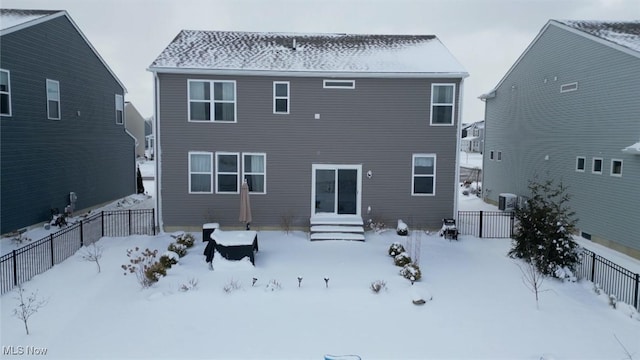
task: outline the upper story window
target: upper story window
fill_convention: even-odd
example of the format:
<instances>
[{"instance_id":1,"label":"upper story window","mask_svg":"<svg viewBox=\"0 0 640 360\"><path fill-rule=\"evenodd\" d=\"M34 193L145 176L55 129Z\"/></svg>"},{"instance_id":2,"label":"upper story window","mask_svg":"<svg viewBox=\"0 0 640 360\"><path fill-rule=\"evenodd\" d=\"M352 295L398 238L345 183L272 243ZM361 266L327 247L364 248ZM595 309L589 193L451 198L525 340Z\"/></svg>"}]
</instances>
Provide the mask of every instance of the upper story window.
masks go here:
<instances>
[{"instance_id":1,"label":"upper story window","mask_svg":"<svg viewBox=\"0 0 640 360\"><path fill-rule=\"evenodd\" d=\"M622 176L623 162L622 160L615 159L611 159L611 176L621 177Z\"/></svg>"},{"instance_id":2,"label":"upper story window","mask_svg":"<svg viewBox=\"0 0 640 360\"><path fill-rule=\"evenodd\" d=\"M273 110L274 114L289 114L290 93L289 86L290 86L289 82L281 81L274 81L273 86Z\"/></svg>"},{"instance_id":3,"label":"upper story window","mask_svg":"<svg viewBox=\"0 0 640 360\"><path fill-rule=\"evenodd\" d=\"M116 124L124 124L124 104L123 95L117 94L115 96Z\"/></svg>"},{"instance_id":4,"label":"upper story window","mask_svg":"<svg viewBox=\"0 0 640 360\"><path fill-rule=\"evenodd\" d=\"M0 69L0 115L11 116L11 99L10 76L10 71Z\"/></svg>"},{"instance_id":5,"label":"upper story window","mask_svg":"<svg viewBox=\"0 0 640 360\"><path fill-rule=\"evenodd\" d=\"M60 89L58 81L54 80L47 79L46 82L47 104L47 109L48 119L58 120L61 118L60 113Z\"/></svg>"},{"instance_id":6,"label":"upper story window","mask_svg":"<svg viewBox=\"0 0 640 360\"><path fill-rule=\"evenodd\" d=\"M578 156L576 160L576 171L580 172L584 172L585 170L586 157Z\"/></svg>"},{"instance_id":7,"label":"upper story window","mask_svg":"<svg viewBox=\"0 0 640 360\"><path fill-rule=\"evenodd\" d=\"M454 117L455 88L455 84L432 84L431 93L431 116L430 125L454 125L453 115Z\"/></svg>"},{"instance_id":8,"label":"upper story window","mask_svg":"<svg viewBox=\"0 0 640 360\"><path fill-rule=\"evenodd\" d=\"M593 158L592 167L592 173L598 174L602 174L602 170L603 160L602 158Z\"/></svg>"},{"instance_id":9,"label":"upper story window","mask_svg":"<svg viewBox=\"0 0 640 360\"><path fill-rule=\"evenodd\" d=\"M247 181L250 193L266 194L266 154L262 153L243 153L243 179Z\"/></svg>"},{"instance_id":10,"label":"upper story window","mask_svg":"<svg viewBox=\"0 0 640 360\"><path fill-rule=\"evenodd\" d=\"M413 154L412 175L412 195L424 195L426 196L435 195L436 165L436 154Z\"/></svg>"},{"instance_id":11,"label":"upper story window","mask_svg":"<svg viewBox=\"0 0 640 360\"><path fill-rule=\"evenodd\" d=\"M232 80L188 80L189 121L236 122L236 82Z\"/></svg>"},{"instance_id":12,"label":"upper story window","mask_svg":"<svg viewBox=\"0 0 640 360\"><path fill-rule=\"evenodd\" d=\"M213 154L209 152L189 152L189 193L212 193L213 169L212 162L213 164Z\"/></svg>"},{"instance_id":13,"label":"upper story window","mask_svg":"<svg viewBox=\"0 0 640 360\"><path fill-rule=\"evenodd\" d=\"M561 85L560 90L561 93L574 91L578 90L578 83L576 82L572 82L574 83L570 83Z\"/></svg>"},{"instance_id":14,"label":"upper story window","mask_svg":"<svg viewBox=\"0 0 640 360\"><path fill-rule=\"evenodd\" d=\"M217 184L216 193L239 193L239 153L216 152L216 164Z\"/></svg>"},{"instance_id":15,"label":"upper story window","mask_svg":"<svg viewBox=\"0 0 640 360\"><path fill-rule=\"evenodd\" d=\"M323 88L342 89L355 89L355 80L323 80Z\"/></svg>"}]
</instances>

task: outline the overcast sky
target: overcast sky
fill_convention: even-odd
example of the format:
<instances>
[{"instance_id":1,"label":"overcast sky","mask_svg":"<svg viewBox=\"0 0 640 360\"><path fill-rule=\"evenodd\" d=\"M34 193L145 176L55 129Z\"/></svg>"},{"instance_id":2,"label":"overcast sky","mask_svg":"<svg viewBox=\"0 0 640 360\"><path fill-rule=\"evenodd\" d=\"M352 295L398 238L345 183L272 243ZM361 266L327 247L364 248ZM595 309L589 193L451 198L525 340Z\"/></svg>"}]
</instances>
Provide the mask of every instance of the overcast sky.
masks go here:
<instances>
[{"instance_id":1,"label":"overcast sky","mask_svg":"<svg viewBox=\"0 0 640 360\"><path fill-rule=\"evenodd\" d=\"M470 76L465 80L463 104L463 122L470 123L484 118L484 104L477 97L492 89L496 85L549 19L604 20L625 20L640 19L640 0L388 0L384 1L342 0L323 1L313 0L40 0L0 0L0 7L6 8L67 10L81 30L127 88L126 100L131 101L145 118L153 115L153 83L151 73L145 70L181 29L206 30L304 32L378 34L435 34L466 69Z\"/></svg>"}]
</instances>

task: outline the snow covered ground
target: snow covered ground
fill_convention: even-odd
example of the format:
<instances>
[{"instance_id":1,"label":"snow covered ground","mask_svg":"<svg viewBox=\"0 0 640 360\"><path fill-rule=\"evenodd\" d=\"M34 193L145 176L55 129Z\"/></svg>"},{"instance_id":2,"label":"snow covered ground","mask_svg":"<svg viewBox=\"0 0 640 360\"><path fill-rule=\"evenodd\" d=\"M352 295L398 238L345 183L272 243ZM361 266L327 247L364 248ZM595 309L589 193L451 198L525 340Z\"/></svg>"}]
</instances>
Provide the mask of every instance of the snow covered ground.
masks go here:
<instances>
[{"instance_id":1,"label":"snow covered ground","mask_svg":"<svg viewBox=\"0 0 640 360\"><path fill-rule=\"evenodd\" d=\"M479 168L481 169L483 164L482 163L483 155L479 153L467 152L460 152L460 166L470 168Z\"/></svg>"},{"instance_id":2,"label":"snow covered ground","mask_svg":"<svg viewBox=\"0 0 640 360\"><path fill-rule=\"evenodd\" d=\"M195 233L196 245L151 288L141 289L133 275L125 275L121 265L129 263L125 251L134 247L158 249L161 254L174 239L168 234L101 239L97 244L104 248L99 274L95 264L82 260L83 250L23 285L28 295L37 290L39 298L48 298L48 303L29 319L30 335L26 335L21 321L11 314L17 306L16 291L0 296L0 342L3 347L3 358L12 353L37 349L47 351L47 356L23 356L19 358L74 359L322 359L324 354L356 354L365 359L554 359L623 359L640 354L640 314L624 303L613 309L604 294L596 295L590 282L562 283L549 279L544 282L538 310L533 292L528 291L516 262L506 256L510 239L482 239L463 235L457 243L418 230L408 237L400 237L390 230L379 234L369 232L365 242L309 241L308 234L301 232L260 231L255 268L247 260L232 262L216 257L213 271L209 270L204 260L201 234ZM386 250L397 240L408 249L417 242L412 255L418 254L423 278L413 286L399 274ZM460 210L497 210L475 196L460 195ZM371 283L378 280L386 282L386 289L377 294L370 290ZM640 262L618 253L625 266L640 266ZM416 292L429 302L420 306L412 304ZM194 289L182 292L178 289L193 280L199 285ZM234 284L238 289L225 292Z\"/></svg>"}]
</instances>

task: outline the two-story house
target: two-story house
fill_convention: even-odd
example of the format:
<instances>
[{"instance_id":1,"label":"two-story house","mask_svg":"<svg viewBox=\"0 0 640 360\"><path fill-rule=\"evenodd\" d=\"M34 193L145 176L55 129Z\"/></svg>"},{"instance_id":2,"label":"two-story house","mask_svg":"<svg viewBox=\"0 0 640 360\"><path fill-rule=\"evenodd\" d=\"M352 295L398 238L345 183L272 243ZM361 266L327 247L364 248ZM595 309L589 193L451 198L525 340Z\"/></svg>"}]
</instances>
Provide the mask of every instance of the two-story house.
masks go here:
<instances>
[{"instance_id":1,"label":"two-story house","mask_svg":"<svg viewBox=\"0 0 640 360\"><path fill-rule=\"evenodd\" d=\"M484 144L484 121L479 121L469 125L463 133L461 144L461 151L471 152L478 153L482 153Z\"/></svg>"},{"instance_id":2,"label":"two-story house","mask_svg":"<svg viewBox=\"0 0 640 360\"><path fill-rule=\"evenodd\" d=\"M527 181L552 179L567 185L572 198L570 204L576 215L581 236L601 243L640 259L640 229L637 225L640 194L638 187L640 176L640 85L640 22L564 21L550 20L542 29L533 41L494 89L481 97L486 103L485 149L483 167L483 197L488 201L496 203L500 193L511 193L522 196L528 196Z\"/></svg>"},{"instance_id":3,"label":"two-story house","mask_svg":"<svg viewBox=\"0 0 640 360\"><path fill-rule=\"evenodd\" d=\"M243 179L249 183L254 227L277 228L286 220L298 227L317 225L311 239L334 238L338 229L329 225L354 225L360 228L370 220L383 221L393 226L399 217L415 227L440 227L443 217L452 217L456 210L460 108L463 80L468 74L437 37L430 35L372 35L181 31L148 68L154 74L156 99L157 195L159 219L164 229L198 228L205 222L214 221L229 227L239 226L239 191ZM365 239L361 234L345 238Z\"/></svg>"},{"instance_id":4,"label":"two-story house","mask_svg":"<svg viewBox=\"0 0 640 360\"><path fill-rule=\"evenodd\" d=\"M125 130L124 100L125 87L86 38L66 11L0 9L0 147L1 197L0 232L5 233L50 219L52 207L64 212L66 206L73 204L76 211L91 208L136 192L134 140Z\"/></svg>"}]
</instances>

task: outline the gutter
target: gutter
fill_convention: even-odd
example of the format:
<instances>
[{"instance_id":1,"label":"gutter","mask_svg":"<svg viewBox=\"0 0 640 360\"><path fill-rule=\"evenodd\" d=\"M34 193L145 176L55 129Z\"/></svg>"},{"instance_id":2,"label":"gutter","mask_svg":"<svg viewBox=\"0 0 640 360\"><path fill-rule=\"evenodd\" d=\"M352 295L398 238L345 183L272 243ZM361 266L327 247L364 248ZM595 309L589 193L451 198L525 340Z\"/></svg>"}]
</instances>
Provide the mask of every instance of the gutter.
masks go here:
<instances>
[{"instance_id":1,"label":"gutter","mask_svg":"<svg viewBox=\"0 0 640 360\"><path fill-rule=\"evenodd\" d=\"M458 218L459 185L460 171L460 157L461 135L462 113L463 108L462 105L462 96L464 88L464 79L460 79L459 92L460 96L458 98L459 103L457 120L456 129L456 138L455 171L455 177L453 182L454 190L454 204L452 218L457 220Z\"/></svg>"},{"instance_id":2,"label":"gutter","mask_svg":"<svg viewBox=\"0 0 640 360\"><path fill-rule=\"evenodd\" d=\"M162 197L161 191L162 187L161 184L162 180L160 175L161 159L160 141L161 137L159 131L160 131L159 90L159 78L157 72L153 72L154 76L154 116L155 118L153 123L154 125L153 132L154 138L154 155L156 163L155 172L156 201L155 204L157 217L156 224L160 233L164 232L161 196Z\"/></svg>"}]
</instances>

